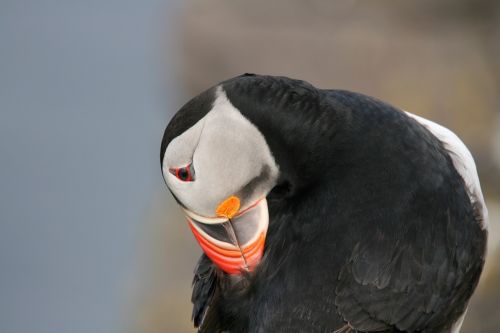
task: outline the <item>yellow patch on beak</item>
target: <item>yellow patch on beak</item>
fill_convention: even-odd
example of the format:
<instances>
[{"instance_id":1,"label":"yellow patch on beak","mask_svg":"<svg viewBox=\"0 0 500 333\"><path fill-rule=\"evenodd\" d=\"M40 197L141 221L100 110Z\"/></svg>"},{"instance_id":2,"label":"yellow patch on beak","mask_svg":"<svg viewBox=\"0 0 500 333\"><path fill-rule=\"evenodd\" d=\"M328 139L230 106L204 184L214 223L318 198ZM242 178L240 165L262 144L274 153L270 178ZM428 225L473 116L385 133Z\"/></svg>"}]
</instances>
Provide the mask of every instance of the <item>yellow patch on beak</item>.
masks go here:
<instances>
[{"instance_id":1,"label":"yellow patch on beak","mask_svg":"<svg viewBox=\"0 0 500 333\"><path fill-rule=\"evenodd\" d=\"M222 202L219 205L216 210L216 212L217 216L222 217L231 218L235 216L239 210L240 206L240 200L238 197L234 196L230 196Z\"/></svg>"}]
</instances>

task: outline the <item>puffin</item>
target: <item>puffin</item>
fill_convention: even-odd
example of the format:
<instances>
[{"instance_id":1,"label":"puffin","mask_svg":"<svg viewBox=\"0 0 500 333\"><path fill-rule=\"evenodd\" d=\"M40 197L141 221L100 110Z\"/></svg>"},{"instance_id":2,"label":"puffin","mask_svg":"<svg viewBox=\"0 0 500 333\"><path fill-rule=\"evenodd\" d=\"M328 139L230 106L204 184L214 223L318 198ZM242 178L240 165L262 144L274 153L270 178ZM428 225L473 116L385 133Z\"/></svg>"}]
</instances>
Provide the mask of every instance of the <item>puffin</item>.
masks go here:
<instances>
[{"instance_id":1,"label":"puffin","mask_svg":"<svg viewBox=\"0 0 500 333\"><path fill-rule=\"evenodd\" d=\"M488 215L473 157L462 141L449 129L372 97L344 90L320 89L305 81L278 76L245 74L219 83L190 100L173 117L165 129L160 154L162 175L169 190L185 214L188 226L203 251L194 273L192 298L194 326L202 333L223 332L319 332L323 333L386 332L459 333L471 296L476 288L485 261L488 227Z\"/></svg>"}]
</instances>

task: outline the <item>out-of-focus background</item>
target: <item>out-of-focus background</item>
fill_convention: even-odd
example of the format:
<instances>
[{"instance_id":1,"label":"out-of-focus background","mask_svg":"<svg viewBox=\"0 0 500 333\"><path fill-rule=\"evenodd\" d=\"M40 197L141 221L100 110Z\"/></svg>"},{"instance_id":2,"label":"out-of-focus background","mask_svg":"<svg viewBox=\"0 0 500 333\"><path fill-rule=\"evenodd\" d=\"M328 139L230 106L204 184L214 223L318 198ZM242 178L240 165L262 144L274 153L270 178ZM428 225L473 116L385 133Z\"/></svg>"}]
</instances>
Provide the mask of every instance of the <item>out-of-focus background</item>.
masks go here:
<instances>
[{"instance_id":1,"label":"out-of-focus background","mask_svg":"<svg viewBox=\"0 0 500 333\"><path fill-rule=\"evenodd\" d=\"M130 1L106 0L70 1L0 0L0 332L16 333L93 332L142 332L147 333L194 332L190 320L190 284L199 249L164 186L159 169L159 146L165 125L176 110L193 95L226 78L246 72L281 75L304 79L319 87L349 89L369 94L449 127L465 141L475 157L491 216L489 254L481 283L473 299L462 332L496 332L500 330L500 166L500 2L495 0L343 1L296 0L256 1L231 0L193 1L156 0Z\"/></svg>"}]
</instances>

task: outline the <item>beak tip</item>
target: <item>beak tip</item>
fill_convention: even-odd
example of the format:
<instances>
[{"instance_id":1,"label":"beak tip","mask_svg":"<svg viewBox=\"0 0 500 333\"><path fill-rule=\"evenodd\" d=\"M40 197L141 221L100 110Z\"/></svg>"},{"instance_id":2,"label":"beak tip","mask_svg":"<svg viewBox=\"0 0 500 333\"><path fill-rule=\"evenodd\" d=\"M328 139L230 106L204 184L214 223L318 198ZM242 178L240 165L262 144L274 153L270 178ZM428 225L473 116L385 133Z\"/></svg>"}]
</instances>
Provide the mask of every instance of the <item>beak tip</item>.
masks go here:
<instances>
[{"instance_id":1,"label":"beak tip","mask_svg":"<svg viewBox=\"0 0 500 333\"><path fill-rule=\"evenodd\" d=\"M236 196L232 196L223 201L218 207L217 212L219 219L226 219L221 223L212 223L206 224L195 219L188 214L188 224L196 239L203 251L212 261L217 266L226 273L231 275L235 274L237 275L246 272L252 272L254 268L258 266L262 258L264 250L269 219L268 216L267 203L265 199L259 200L253 205L240 212L240 200ZM234 239L225 238L218 232L229 232L227 223L241 232L240 237L244 237L234 242ZM244 225L243 231L247 231L247 234L237 227ZM232 236L236 237L236 233ZM242 244L239 240L243 240ZM234 229L231 230L235 233Z\"/></svg>"}]
</instances>

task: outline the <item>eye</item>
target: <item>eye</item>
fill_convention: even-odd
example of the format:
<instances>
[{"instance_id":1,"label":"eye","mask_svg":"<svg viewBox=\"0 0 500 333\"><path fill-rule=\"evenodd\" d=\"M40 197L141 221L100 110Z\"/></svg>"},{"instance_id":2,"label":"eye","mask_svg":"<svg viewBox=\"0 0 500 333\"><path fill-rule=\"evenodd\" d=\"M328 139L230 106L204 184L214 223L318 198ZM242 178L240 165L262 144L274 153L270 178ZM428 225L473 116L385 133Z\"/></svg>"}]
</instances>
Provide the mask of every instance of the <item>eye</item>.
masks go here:
<instances>
[{"instance_id":1,"label":"eye","mask_svg":"<svg viewBox=\"0 0 500 333\"><path fill-rule=\"evenodd\" d=\"M192 162L191 164L184 166L186 167L175 168L171 168L169 169L170 173L177 177L180 180L186 182L191 182L195 180L194 167L193 169Z\"/></svg>"}]
</instances>

